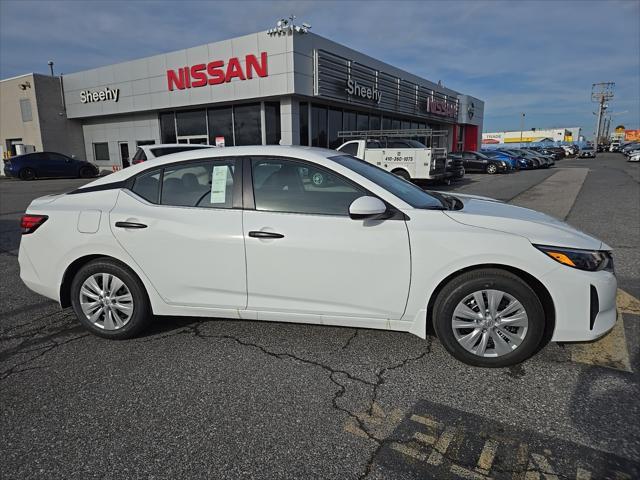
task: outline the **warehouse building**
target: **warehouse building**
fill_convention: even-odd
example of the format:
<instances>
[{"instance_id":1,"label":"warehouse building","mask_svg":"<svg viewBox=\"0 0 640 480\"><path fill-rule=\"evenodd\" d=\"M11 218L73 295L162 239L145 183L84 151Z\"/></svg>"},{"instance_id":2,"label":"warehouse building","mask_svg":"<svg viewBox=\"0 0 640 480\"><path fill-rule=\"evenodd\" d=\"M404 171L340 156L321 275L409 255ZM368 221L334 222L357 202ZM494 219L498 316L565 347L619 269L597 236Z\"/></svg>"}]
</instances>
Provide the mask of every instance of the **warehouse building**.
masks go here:
<instances>
[{"instance_id":1,"label":"warehouse building","mask_svg":"<svg viewBox=\"0 0 640 480\"><path fill-rule=\"evenodd\" d=\"M83 141L83 157L104 169L117 169L133 154L137 146L158 143L197 143L218 145L287 144L335 148L341 144L338 131L347 130L430 128L449 132L439 147L451 149L477 149L480 144L484 106L483 101L399 69L327 39L285 22L285 27L251 34L232 39L65 75L62 80L65 118L81 126Z\"/></svg>"},{"instance_id":2,"label":"warehouse building","mask_svg":"<svg viewBox=\"0 0 640 480\"><path fill-rule=\"evenodd\" d=\"M538 129L534 129L523 131L514 131L488 132L482 133L482 144L522 143L528 143L549 141L554 142L566 142L571 143L580 141L581 127L568 127L566 128Z\"/></svg>"}]
</instances>

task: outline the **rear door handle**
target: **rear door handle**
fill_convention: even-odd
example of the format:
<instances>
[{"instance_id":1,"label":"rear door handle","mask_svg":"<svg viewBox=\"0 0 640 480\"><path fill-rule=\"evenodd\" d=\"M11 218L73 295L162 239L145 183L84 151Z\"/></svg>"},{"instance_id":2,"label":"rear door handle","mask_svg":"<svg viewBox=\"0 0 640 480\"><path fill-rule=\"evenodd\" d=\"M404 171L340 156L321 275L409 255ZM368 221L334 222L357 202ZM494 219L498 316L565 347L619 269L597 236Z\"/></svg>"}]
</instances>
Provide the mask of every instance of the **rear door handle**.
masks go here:
<instances>
[{"instance_id":1,"label":"rear door handle","mask_svg":"<svg viewBox=\"0 0 640 480\"><path fill-rule=\"evenodd\" d=\"M251 231L248 233L249 237L256 238L275 239L284 238L284 235L279 233L264 231Z\"/></svg>"},{"instance_id":2,"label":"rear door handle","mask_svg":"<svg viewBox=\"0 0 640 480\"><path fill-rule=\"evenodd\" d=\"M115 227L122 228L134 229L138 229L147 228L147 225L145 224L134 222L120 221L115 223Z\"/></svg>"}]
</instances>

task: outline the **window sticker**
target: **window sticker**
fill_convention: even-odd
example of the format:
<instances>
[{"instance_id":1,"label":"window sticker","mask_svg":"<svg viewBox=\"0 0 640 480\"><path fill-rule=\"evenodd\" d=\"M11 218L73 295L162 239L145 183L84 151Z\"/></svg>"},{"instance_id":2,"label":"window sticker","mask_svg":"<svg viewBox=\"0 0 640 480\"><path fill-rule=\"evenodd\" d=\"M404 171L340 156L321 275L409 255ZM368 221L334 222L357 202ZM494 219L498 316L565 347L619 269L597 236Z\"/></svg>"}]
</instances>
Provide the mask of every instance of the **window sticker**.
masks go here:
<instances>
[{"instance_id":1,"label":"window sticker","mask_svg":"<svg viewBox=\"0 0 640 480\"><path fill-rule=\"evenodd\" d=\"M227 165L213 167L211 187L210 203L214 204L217 203L226 203L226 192L228 171L229 169Z\"/></svg>"}]
</instances>

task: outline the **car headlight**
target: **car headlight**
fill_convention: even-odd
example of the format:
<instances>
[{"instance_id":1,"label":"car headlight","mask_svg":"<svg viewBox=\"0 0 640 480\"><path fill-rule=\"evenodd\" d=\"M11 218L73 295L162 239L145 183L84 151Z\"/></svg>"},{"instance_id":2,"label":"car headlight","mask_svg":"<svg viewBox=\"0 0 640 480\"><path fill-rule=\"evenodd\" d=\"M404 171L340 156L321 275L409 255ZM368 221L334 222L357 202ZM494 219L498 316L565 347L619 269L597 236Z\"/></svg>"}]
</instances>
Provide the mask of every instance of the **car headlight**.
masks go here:
<instances>
[{"instance_id":1,"label":"car headlight","mask_svg":"<svg viewBox=\"0 0 640 480\"><path fill-rule=\"evenodd\" d=\"M605 270L614 273L614 265L612 256L609 251L596 251L575 249L561 248L549 246L533 245L538 249L553 259L560 263L579 270L594 271Z\"/></svg>"}]
</instances>

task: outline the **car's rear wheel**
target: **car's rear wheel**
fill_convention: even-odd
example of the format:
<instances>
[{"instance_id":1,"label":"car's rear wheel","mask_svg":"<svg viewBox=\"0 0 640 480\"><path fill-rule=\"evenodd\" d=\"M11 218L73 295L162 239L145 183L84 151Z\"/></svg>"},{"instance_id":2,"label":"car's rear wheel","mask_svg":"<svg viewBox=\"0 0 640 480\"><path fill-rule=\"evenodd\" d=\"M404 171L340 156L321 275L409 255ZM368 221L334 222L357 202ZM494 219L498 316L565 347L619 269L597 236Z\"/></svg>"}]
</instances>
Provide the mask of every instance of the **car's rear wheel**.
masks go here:
<instances>
[{"instance_id":1,"label":"car's rear wheel","mask_svg":"<svg viewBox=\"0 0 640 480\"><path fill-rule=\"evenodd\" d=\"M95 176L95 171L90 167L84 166L86 167L82 167L79 171L79 174L80 178L91 178Z\"/></svg>"},{"instance_id":2,"label":"car's rear wheel","mask_svg":"<svg viewBox=\"0 0 640 480\"><path fill-rule=\"evenodd\" d=\"M497 168L495 164L489 163L486 168L486 173L490 174L494 174L497 172Z\"/></svg>"},{"instance_id":3,"label":"car's rear wheel","mask_svg":"<svg viewBox=\"0 0 640 480\"><path fill-rule=\"evenodd\" d=\"M23 180L31 180L35 179L36 175L36 173L34 169L27 167L20 170L19 174L19 178Z\"/></svg>"},{"instance_id":4,"label":"car's rear wheel","mask_svg":"<svg viewBox=\"0 0 640 480\"><path fill-rule=\"evenodd\" d=\"M88 263L77 272L71 284L71 299L73 308L80 322L90 331L99 336L114 339L127 339L135 336L146 327L151 318L151 311L148 298L143 285L136 275L125 266L115 261L108 259L98 259Z\"/></svg>"},{"instance_id":5,"label":"car's rear wheel","mask_svg":"<svg viewBox=\"0 0 640 480\"><path fill-rule=\"evenodd\" d=\"M545 315L540 301L533 289L519 277L507 271L496 269L482 269L465 273L451 280L440 292L434 304L433 313L433 322L436 333L442 344L454 357L467 364L484 367L503 367L519 363L530 357L536 350L542 340L545 328Z\"/></svg>"}]
</instances>

